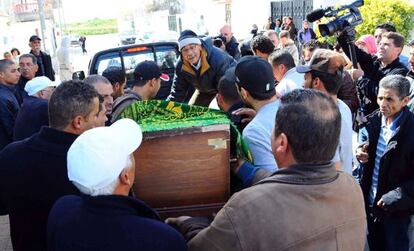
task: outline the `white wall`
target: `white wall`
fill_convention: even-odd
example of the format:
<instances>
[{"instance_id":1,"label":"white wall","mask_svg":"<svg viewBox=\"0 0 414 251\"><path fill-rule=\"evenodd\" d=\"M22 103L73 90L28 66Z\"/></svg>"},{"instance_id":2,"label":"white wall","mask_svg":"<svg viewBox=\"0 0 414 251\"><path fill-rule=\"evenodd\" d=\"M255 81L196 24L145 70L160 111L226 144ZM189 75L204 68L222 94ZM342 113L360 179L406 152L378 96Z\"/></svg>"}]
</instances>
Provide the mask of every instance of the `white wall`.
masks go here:
<instances>
[{"instance_id":1,"label":"white wall","mask_svg":"<svg viewBox=\"0 0 414 251\"><path fill-rule=\"evenodd\" d=\"M7 51L10 51L11 47L10 42L10 29L8 25L6 24L9 22L9 18L7 17L0 17L0 59L3 59L3 53Z\"/></svg>"},{"instance_id":2,"label":"white wall","mask_svg":"<svg viewBox=\"0 0 414 251\"><path fill-rule=\"evenodd\" d=\"M270 0L256 0L252 1L240 0L232 0L232 24L233 32L236 38L241 39L252 36L250 34L250 32L253 24L255 24L261 29L262 29L271 13L271 7Z\"/></svg>"},{"instance_id":3,"label":"white wall","mask_svg":"<svg viewBox=\"0 0 414 251\"><path fill-rule=\"evenodd\" d=\"M204 19L204 25L207 30L210 36L214 36L218 35L219 30L225 23L225 4L220 4L214 3L211 1L203 1L187 0L185 6L184 12L182 16L182 30L191 29L197 33L201 33L201 31L198 31L202 23L200 16L203 15Z\"/></svg>"}]
</instances>

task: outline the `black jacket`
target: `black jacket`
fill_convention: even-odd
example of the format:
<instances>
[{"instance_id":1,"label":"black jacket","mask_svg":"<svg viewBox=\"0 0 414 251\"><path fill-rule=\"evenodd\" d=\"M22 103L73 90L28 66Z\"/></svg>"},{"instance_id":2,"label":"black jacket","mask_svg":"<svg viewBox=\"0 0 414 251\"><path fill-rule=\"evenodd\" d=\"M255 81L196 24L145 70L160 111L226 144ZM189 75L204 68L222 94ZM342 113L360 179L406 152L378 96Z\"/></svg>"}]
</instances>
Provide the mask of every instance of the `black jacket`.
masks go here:
<instances>
[{"instance_id":1,"label":"black jacket","mask_svg":"<svg viewBox=\"0 0 414 251\"><path fill-rule=\"evenodd\" d=\"M29 80L25 78L22 76L20 76L20 78L16 86L15 87L15 95L18 102L20 106L21 106L24 100L24 99L28 97L28 94L24 89L26 85Z\"/></svg>"},{"instance_id":2,"label":"black jacket","mask_svg":"<svg viewBox=\"0 0 414 251\"><path fill-rule=\"evenodd\" d=\"M379 108L377 102L377 97L379 86L380 80L386 76L391 75L400 75L405 76L409 70L400 62L398 57L391 63L385 67L382 67L381 63L377 56L373 56L367 53L355 46L356 55L357 61L360 64L361 68L364 72L364 76L357 80L357 84L358 94L360 99L360 103L363 113L367 115L373 112ZM343 50L349 58L351 58L349 49L345 37L339 35L338 42L341 46Z\"/></svg>"},{"instance_id":3,"label":"black jacket","mask_svg":"<svg viewBox=\"0 0 414 251\"><path fill-rule=\"evenodd\" d=\"M295 41L297 38L298 31L296 27L295 28L295 24L293 22L289 25L286 25L281 28L283 30L287 30L289 33L290 38Z\"/></svg>"},{"instance_id":4,"label":"black jacket","mask_svg":"<svg viewBox=\"0 0 414 251\"><path fill-rule=\"evenodd\" d=\"M18 113L16 118L13 136L14 141L21 140L31 136L35 133L39 132L42 126L49 126L48 111L48 102L47 100L31 96L28 96L24 101Z\"/></svg>"},{"instance_id":5,"label":"black jacket","mask_svg":"<svg viewBox=\"0 0 414 251\"><path fill-rule=\"evenodd\" d=\"M167 100L182 102L189 100L194 91L194 87L201 93L216 94L218 83L220 79L228 68L236 65L236 61L226 53L220 49L212 45L211 38L207 37L206 40L202 40L203 53L205 53L206 61L202 62L200 69L196 72L188 63L184 64L181 58L178 60L170 95Z\"/></svg>"},{"instance_id":6,"label":"black jacket","mask_svg":"<svg viewBox=\"0 0 414 251\"><path fill-rule=\"evenodd\" d=\"M0 152L0 213L4 215L9 213L11 239L14 251L20 251L37 250L42 251L46 250L46 236L47 220L50 210L57 199L64 195L73 194L79 194L79 192L68 179L67 172L66 158L68 149L77 137L76 135L60 131L47 127L42 127L40 132L25 140L12 143Z\"/></svg>"},{"instance_id":7,"label":"black jacket","mask_svg":"<svg viewBox=\"0 0 414 251\"><path fill-rule=\"evenodd\" d=\"M234 36L233 35L229 43L225 44L225 46L227 53L231 56L237 61L241 58L241 54L239 48L239 44Z\"/></svg>"},{"instance_id":8,"label":"black jacket","mask_svg":"<svg viewBox=\"0 0 414 251\"><path fill-rule=\"evenodd\" d=\"M39 66L38 70L36 73L36 77L40 76L44 76L48 77L51 81L55 81L55 72L54 72L52 63L50 55L47 54L41 51L40 52L40 56L42 60L42 62L38 62L38 66ZM42 72L42 68L40 64L40 63L43 64L43 68L44 70ZM32 51L29 52L37 57Z\"/></svg>"},{"instance_id":9,"label":"black jacket","mask_svg":"<svg viewBox=\"0 0 414 251\"><path fill-rule=\"evenodd\" d=\"M150 251L154 250L161 251L165 250L176 251L182 251L187 250L185 241L181 235L175 230L161 221L157 214L143 202L136 199L124 196L115 195L99 196L93 197L85 195L78 196L71 195L63 197L56 202L52 209L49 217L47 238L49 251L99 250L102 251L116 251L121 250L125 251L132 250Z\"/></svg>"},{"instance_id":10,"label":"black jacket","mask_svg":"<svg viewBox=\"0 0 414 251\"><path fill-rule=\"evenodd\" d=\"M405 107L402 112L397 130L395 134L390 140L380 161L380 165L377 188L377 193L374 201L374 206L378 202L379 199L385 195L385 199L391 199L390 196L394 198L387 207L386 211L376 206L374 208L374 214L378 217L387 216L406 216L414 214L414 126L414 115ZM378 111L368 116L368 120L364 125L368 136L362 136L362 142L367 138L369 141L368 153L369 159L367 163L361 164L363 169L361 180L361 186L367 206L371 186L376 154L378 140L381 128L381 119L382 115Z\"/></svg>"},{"instance_id":11,"label":"black jacket","mask_svg":"<svg viewBox=\"0 0 414 251\"><path fill-rule=\"evenodd\" d=\"M410 110L410 111L414 113L414 69L412 69L412 70L408 72L406 77L410 82L410 96L409 94L410 100L407 106Z\"/></svg>"},{"instance_id":12,"label":"black jacket","mask_svg":"<svg viewBox=\"0 0 414 251\"><path fill-rule=\"evenodd\" d=\"M19 105L17 100L14 94L14 90L13 86L5 85L7 84L0 83L0 151L7 145L12 142L13 138L13 130L15 122L16 117L19 109Z\"/></svg>"}]
</instances>

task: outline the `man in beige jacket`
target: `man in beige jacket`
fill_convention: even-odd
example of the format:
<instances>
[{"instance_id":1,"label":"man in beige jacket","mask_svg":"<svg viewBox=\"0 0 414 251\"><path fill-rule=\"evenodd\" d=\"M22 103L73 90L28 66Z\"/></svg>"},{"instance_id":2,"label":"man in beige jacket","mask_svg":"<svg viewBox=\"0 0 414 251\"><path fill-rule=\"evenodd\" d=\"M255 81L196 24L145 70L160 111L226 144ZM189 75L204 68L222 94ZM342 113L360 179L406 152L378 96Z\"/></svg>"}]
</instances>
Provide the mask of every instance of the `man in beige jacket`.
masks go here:
<instances>
[{"instance_id":1,"label":"man in beige jacket","mask_svg":"<svg viewBox=\"0 0 414 251\"><path fill-rule=\"evenodd\" d=\"M196 218L183 217L166 220L171 224L176 225L189 241L189 250L256 250L363 250L366 238L366 217L361 189L350 175L336 170L332 161L339 139L341 118L337 105L327 96L319 91L306 89L297 89L283 96L276 117L275 129L272 135L272 150L279 168L274 174L256 184L234 195L219 212L211 224L203 229L206 224Z\"/></svg>"}]
</instances>

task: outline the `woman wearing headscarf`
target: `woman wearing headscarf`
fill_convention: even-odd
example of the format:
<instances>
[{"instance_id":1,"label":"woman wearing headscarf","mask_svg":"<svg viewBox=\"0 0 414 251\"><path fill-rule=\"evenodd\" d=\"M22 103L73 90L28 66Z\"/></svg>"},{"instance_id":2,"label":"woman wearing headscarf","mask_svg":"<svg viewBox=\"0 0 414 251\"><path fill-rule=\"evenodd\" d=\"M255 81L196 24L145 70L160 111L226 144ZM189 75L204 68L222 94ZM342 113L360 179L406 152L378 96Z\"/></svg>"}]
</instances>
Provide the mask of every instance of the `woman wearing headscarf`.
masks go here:
<instances>
[{"instance_id":1,"label":"woman wearing headscarf","mask_svg":"<svg viewBox=\"0 0 414 251\"><path fill-rule=\"evenodd\" d=\"M377 51L376 41L374 36L372 35L362 35L355 43L355 45L359 47L359 48L372 55L375 55Z\"/></svg>"}]
</instances>

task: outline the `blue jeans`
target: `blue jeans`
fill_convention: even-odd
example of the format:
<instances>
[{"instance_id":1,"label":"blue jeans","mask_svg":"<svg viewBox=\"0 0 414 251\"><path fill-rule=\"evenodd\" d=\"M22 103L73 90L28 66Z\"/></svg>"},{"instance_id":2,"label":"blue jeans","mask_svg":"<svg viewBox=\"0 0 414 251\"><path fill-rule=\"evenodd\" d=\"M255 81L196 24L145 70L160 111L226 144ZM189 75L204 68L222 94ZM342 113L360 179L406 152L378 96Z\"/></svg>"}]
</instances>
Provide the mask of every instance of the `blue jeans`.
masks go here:
<instances>
[{"instance_id":1,"label":"blue jeans","mask_svg":"<svg viewBox=\"0 0 414 251\"><path fill-rule=\"evenodd\" d=\"M399 218L395 218L385 217L376 222L372 216L368 215L368 240L370 251L409 251L409 243L408 232L411 219L410 217Z\"/></svg>"}]
</instances>

